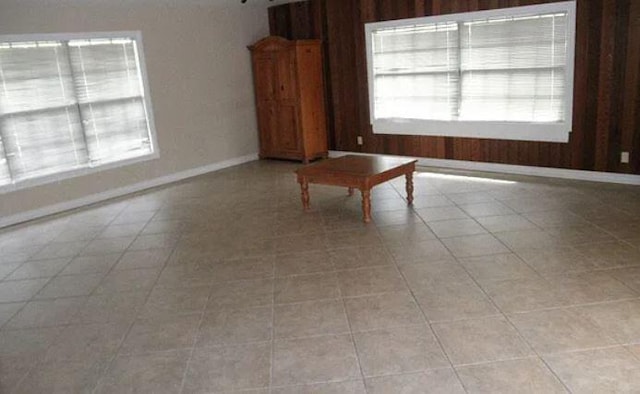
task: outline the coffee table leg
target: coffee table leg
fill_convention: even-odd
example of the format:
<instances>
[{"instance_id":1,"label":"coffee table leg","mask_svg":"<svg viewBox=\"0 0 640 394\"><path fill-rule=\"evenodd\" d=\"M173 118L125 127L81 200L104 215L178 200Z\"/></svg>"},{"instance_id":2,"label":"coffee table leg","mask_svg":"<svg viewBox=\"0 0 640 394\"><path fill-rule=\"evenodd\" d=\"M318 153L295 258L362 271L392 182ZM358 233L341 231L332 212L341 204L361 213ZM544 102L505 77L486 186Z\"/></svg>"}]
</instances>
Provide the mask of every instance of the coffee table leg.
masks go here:
<instances>
[{"instance_id":1,"label":"coffee table leg","mask_svg":"<svg viewBox=\"0 0 640 394\"><path fill-rule=\"evenodd\" d=\"M406 183L407 201L410 206L413 202L413 193L414 189L413 180L413 174L414 173L410 172L405 175L406 177Z\"/></svg>"},{"instance_id":2,"label":"coffee table leg","mask_svg":"<svg viewBox=\"0 0 640 394\"><path fill-rule=\"evenodd\" d=\"M353 196L354 192L354 188L350 187L348 189L348 196Z\"/></svg>"},{"instance_id":3,"label":"coffee table leg","mask_svg":"<svg viewBox=\"0 0 640 394\"><path fill-rule=\"evenodd\" d=\"M362 201L363 219L365 223L369 223L371 220L371 209L370 190L361 190L362 197Z\"/></svg>"},{"instance_id":4,"label":"coffee table leg","mask_svg":"<svg viewBox=\"0 0 640 394\"><path fill-rule=\"evenodd\" d=\"M308 181L304 178L300 178L299 182L301 186L301 198L304 210L308 210L310 207L310 201L309 190Z\"/></svg>"}]
</instances>

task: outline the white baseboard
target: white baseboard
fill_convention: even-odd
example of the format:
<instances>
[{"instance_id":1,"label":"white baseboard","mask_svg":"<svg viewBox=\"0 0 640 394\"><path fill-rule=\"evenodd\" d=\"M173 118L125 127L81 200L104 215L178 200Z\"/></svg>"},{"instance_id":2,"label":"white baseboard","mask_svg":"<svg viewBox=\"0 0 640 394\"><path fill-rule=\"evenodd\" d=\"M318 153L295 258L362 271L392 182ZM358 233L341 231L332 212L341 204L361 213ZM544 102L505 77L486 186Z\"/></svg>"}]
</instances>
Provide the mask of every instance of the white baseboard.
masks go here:
<instances>
[{"instance_id":1,"label":"white baseboard","mask_svg":"<svg viewBox=\"0 0 640 394\"><path fill-rule=\"evenodd\" d=\"M426 158L425 158L416 158L419 166L464 170L511 174L535 176L575 180L598 182L634 185L640 185L640 175L614 173L542 167L525 166L480 162ZM374 155L365 153L340 151L330 151L330 157L337 157L349 154Z\"/></svg>"},{"instance_id":2,"label":"white baseboard","mask_svg":"<svg viewBox=\"0 0 640 394\"><path fill-rule=\"evenodd\" d=\"M122 187L90 195L80 198L24 212L9 216L0 217L0 228L28 221L96 203L159 186L171 183L245 163L259 159L257 153L247 155L230 159L200 167L195 168L164 176Z\"/></svg>"}]
</instances>

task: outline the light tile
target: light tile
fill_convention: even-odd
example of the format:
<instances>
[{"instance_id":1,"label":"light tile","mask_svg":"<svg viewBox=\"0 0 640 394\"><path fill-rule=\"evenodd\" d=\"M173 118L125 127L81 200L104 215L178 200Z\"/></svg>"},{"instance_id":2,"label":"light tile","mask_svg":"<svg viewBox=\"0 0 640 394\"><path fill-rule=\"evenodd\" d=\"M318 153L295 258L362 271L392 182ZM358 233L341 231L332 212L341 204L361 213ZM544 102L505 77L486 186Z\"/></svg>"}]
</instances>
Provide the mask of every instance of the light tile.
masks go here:
<instances>
[{"instance_id":1,"label":"light tile","mask_svg":"<svg viewBox=\"0 0 640 394\"><path fill-rule=\"evenodd\" d=\"M61 275L73 275L84 274L105 273L109 272L119 259L121 255L119 252L114 254L110 254L93 256L83 256L74 258L64 269L61 273Z\"/></svg>"},{"instance_id":2,"label":"light tile","mask_svg":"<svg viewBox=\"0 0 640 394\"><path fill-rule=\"evenodd\" d=\"M434 282L429 286L417 288L411 287L419 304L429 321L433 322L475 318L494 315L498 314L498 311L478 286L471 280L464 281L446 281Z\"/></svg>"},{"instance_id":3,"label":"light tile","mask_svg":"<svg viewBox=\"0 0 640 394\"><path fill-rule=\"evenodd\" d=\"M89 364L97 362L107 362L113 357L129 328L129 324L115 323L110 323L106 324L97 324L75 325L68 326L63 328L60 335L52 346L48 350L45 357L45 362L84 362Z\"/></svg>"},{"instance_id":4,"label":"light tile","mask_svg":"<svg viewBox=\"0 0 640 394\"><path fill-rule=\"evenodd\" d=\"M390 245L404 245L422 241L431 240L436 238L435 234L422 222L413 223L404 225L395 225L379 227L378 229L384 243Z\"/></svg>"},{"instance_id":5,"label":"light tile","mask_svg":"<svg viewBox=\"0 0 640 394\"><path fill-rule=\"evenodd\" d=\"M538 353L545 354L608 346L616 344L615 340L603 333L597 326L578 314L576 310L570 309L553 309L508 315L510 319L519 331Z\"/></svg>"},{"instance_id":6,"label":"light tile","mask_svg":"<svg viewBox=\"0 0 640 394\"><path fill-rule=\"evenodd\" d=\"M471 393L529 393L533 394L542 393L566 393L567 391L548 368L537 357L517 360L503 361L493 363L462 367L456 368L466 390Z\"/></svg>"},{"instance_id":7,"label":"light tile","mask_svg":"<svg viewBox=\"0 0 640 394\"><path fill-rule=\"evenodd\" d=\"M405 292L399 293L392 293L380 295L351 298L345 300L346 309L352 330L357 331L386 328L408 325L413 325L423 323L423 318L421 312L410 294Z\"/></svg>"},{"instance_id":8,"label":"light tile","mask_svg":"<svg viewBox=\"0 0 640 394\"><path fill-rule=\"evenodd\" d=\"M217 348L196 348L190 361L188 370L186 374L182 393L202 393L245 390L269 387L271 345L267 343L259 344L241 345Z\"/></svg>"},{"instance_id":9,"label":"light tile","mask_svg":"<svg viewBox=\"0 0 640 394\"><path fill-rule=\"evenodd\" d=\"M410 210L404 209L398 209L400 210L380 211L376 212L374 220L377 226L405 225L411 223L421 222L420 217L414 212ZM404 201L403 205L407 203Z\"/></svg>"},{"instance_id":10,"label":"light tile","mask_svg":"<svg viewBox=\"0 0 640 394\"><path fill-rule=\"evenodd\" d=\"M488 295L501 311L506 313L527 311L545 308L557 307L562 305L566 302L561 293L561 289L557 289L547 280L541 277L533 276L528 276L530 277L505 280L487 281L480 284Z\"/></svg>"},{"instance_id":11,"label":"light tile","mask_svg":"<svg viewBox=\"0 0 640 394\"><path fill-rule=\"evenodd\" d=\"M434 394L446 393L451 394L461 394L466 392L463 387L452 368L431 370L420 373L386 376L372 378L366 379L367 392L371 394L384 394L396 392L411 394L415 393Z\"/></svg>"},{"instance_id":12,"label":"light tile","mask_svg":"<svg viewBox=\"0 0 640 394\"><path fill-rule=\"evenodd\" d=\"M576 272L591 270L597 267L590 262L586 256L578 250L570 247L561 249L553 249L548 251L542 250L528 251L518 252L518 255L530 266L543 275L554 275L559 273Z\"/></svg>"},{"instance_id":13,"label":"light tile","mask_svg":"<svg viewBox=\"0 0 640 394\"><path fill-rule=\"evenodd\" d=\"M15 270L19 267L25 263L22 262L8 262L4 263L0 263L0 281L4 279Z\"/></svg>"},{"instance_id":14,"label":"light tile","mask_svg":"<svg viewBox=\"0 0 640 394\"><path fill-rule=\"evenodd\" d=\"M0 328L5 323L11 319L25 304L23 301L19 303L4 303L0 304Z\"/></svg>"},{"instance_id":15,"label":"light tile","mask_svg":"<svg viewBox=\"0 0 640 394\"><path fill-rule=\"evenodd\" d=\"M530 266L525 263L517 256L513 254L499 254L493 255L467 258L459 259L460 263L464 266L472 277L478 282L483 283L490 281L508 280L515 279L537 277L536 273Z\"/></svg>"},{"instance_id":16,"label":"light tile","mask_svg":"<svg viewBox=\"0 0 640 394\"><path fill-rule=\"evenodd\" d=\"M483 234L488 232L473 219L457 219L455 220L446 220L429 223L429 226L438 238L448 238L462 236Z\"/></svg>"},{"instance_id":17,"label":"light tile","mask_svg":"<svg viewBox=\"0 0 640 394\"><path fill-rule=\"evenodd\" d=\"M180 288L176 289L159 287L154 289L150 294L146 303L140 313L141 318L168 315L197 313L203 311L208 301L211 290L208 286L200 286L202 287Z\"/></svg>"},{"instance_id":18,"label":"light tile","mask_svg":"<svg viewBox=\"0 0 640 394\"><path fill-rule=\"evenodd\" d=\"M4 328L12 329L57 326L65 325L70 321L87 299L83 297L75 298L66 298L51 300L41 300L28 302L9 322L5 324Z\"/></svg>"},{"instance_id":19,"label":"light tile","mask_svg":"<svg viewBox=\"0 0 640 394\"><path fill-rule=\"evenodd\" d=\"M304 384L353 379L360 376L356 354L353 342L350 335L316 337L300 339L276 340L274 344L273 355L273 386L284 386L296 384Z\"/></svg>"},{"instance_id":20,"label":"light tile","mask_svg":"<svg viewBox=\"0 0 640 394\"><path fill-rule=\"evenodd\" d=\"M345 297L357 296L382 293L405 291L407 288L403 278L395 266L385 267L366 268L354 270L342 271L337 273L337 277L340 289L341 295Z\"/></svg>"},{"instance_id":21,"label":"light tile","mask_svg":"<svg viewBox=\"0 0 640 394\"><path fill-rule=\"evenodd\" d=\"M353 269L377 266L384 266L393 265L393 260L391 256L386 250L386 248L378 246L367 246L365 247L354 247L350 248L336 249L329 251L335 269L339 270L348 269Z\"/></svg>"},{"instance_id":22,"label":"light tile","mask_svg":"<svg viewBox=\"0 0 640 394\"><path fill-rule=\"evenodd\" d=\"M73 319L73 323L97 323L120 322L132 322L145 302L147 297L147 292L118 292L113 294L103 294L90 296L87 301L80 309Z\"/></svg>"},{"instance_id":23,"label":"light tile","mask_svg":"<svg viewBox=\"0 0 640 394\"><path fill-rule=\"evenodd\" d=\"M26 262L12 272L5 280L19 280L52 277L59 273L70 261L70 258L63 258L59 259L56 259L33 261Z\"/></svg>"},{"instance_id":24,"label":"light tile","mask_svg":"<svg viewBox=\"0 0 640 394\"><path fill-rule=\"evenodd\" d=\"M325 272L334 270L334 265L330 254L326 251L319 251L315 252L304 252L298 253L277 255L275 263L275 273L276 277Z\"/></svg>"},{"instance_id":25,"label":"light tile","mask_svg":"<svg viewBox=\"0 0 640 394\"><path fill-rule=\"evenodd\" d=\"M391 246L389 249L394 259L398 262L406 263L420 261L441 261L452 257L449 251L440 240L435 239L431 240L422 241L406 245Z\"/></svg>"},{"instance_id":26,"label":"light tile","mask_svg":"<svg viewBox=\"0 0 640 394\"><path fill-rule=\"evenodd\" d=\"M457 207L451 206L444 206L442 207L420 208L416 210L418 214L424 221L428 223L441 220L458 219L463 219L469 217L464 211Z\"/></svg>"},{"instance_id":27,"label":"light tile","mask_svg":"<svg viewBox=\"0 0 640 394\"><path fill-rule=\"evenodd\" d=\"M317 274L294 276L276 279L275 284L275 293L274 295L276 304L338 298L340 294L337 278L335 273Z\"/></svg>"},{"instance_id":28,"label":"light tile","mask_svg":"<svg viewBox=\"0 0 640 394\"><path fill-rule=\"evenodd\" d=\"M275 338L289 338L310 336L349 333L349 328L343 303L341 300L327 300L293 304L277 305L274 311L274 332Z\"/></svg>"},{"instance_id":29,"label":"light tile","mask_svg":"<svg viewBox=\"0 0 640 394\"><path fill-rule=\"evenodd\" d=\"M613 338L620 343L640 343L640 300L634 299L635 300L621 301L583 306L576 309L578 313L600 328L603 333Z\"/></svg>"},{"instance_id":30,"label":"light tile","mask_svg":"<svg viewBox=\"0 0 640 394\"><path fill-rule=\"evenodd\" d=\"M95 290L96 294L111 294L124 292L141 291L149 291L153 286L158 277L160 270L158 269L136 269L138 270L112 271L106 276Z\"/></svg>"},{"instance_id":31,"label":"light tile","mask_svg":"<svg viewBox=\"0 0 640 394\"><path fill-rule=\"evenodd\" d=\"M492 235L487 234L485 235L475 235L450 238L445 239L442 241L455 257L461 258L488 255L509 253L511 251L506 247Z\"/></svg>"},{"instance_id":32,"label":"light tile","mask_svg":"<svg viewBox=\"0 0 640 394\"><path fill-rule=\"evenodd\" d=\"M131 250L129 250L122 255L114 269L117 270L133 269L148 268L162 268L167 261L171 252L171 249L162 249Z\"/></svg>"},{"instance_id":33,"label":"light tile","mask_svg":"<svg viewBox=\"0 0 640 394\"><path fill-rule=\"evenodd\" d=\"M640 267L632 267L628 268L623 268L606 271L611 275L623 283L628 287L633 290L640 293Z\"/></svg>"},{"instance_id":34,"label":"light tile","mask_svg":"<svg viewBox=\"0 0 640 394\"><path fill-rule=\"evenodd\" d=\"M174 247L178 241L179 237L177 235L170 233L161 233L155 234L139 235L133 242L129 247L130 251L142 250L155 249L170 249Z\"/></svg>"},{"instance_id":35,"label":"light tile","mask_svg":"<svg viewBox=\"0 0 640 394\"><path fill-rule=\"evenodd\" d=\"M603 349L598 349L544 356L545 360L552 369L573 392L611 393L634 392L640 387L640 361L626 349L622 347L614 347Z\"/></svg>"},{"instance_id":36,"label":"light tile","mask_svg":"<svg viewBox=\"0 0 640 394\"><path fill-rule=\"evenodd\" d=\"M502 215L500 216L490 216L475 218L479 223L490 232L495 233L505 232L519 230L524 230L537 229L537 226L525 218L519 215Z\"/></svg>"},{"instance_id":37,"label":"light tile","mask_svg":"<svg viewBox=\"0 0 640 394\"><path fill-rule=\"evenodd\" d=\"M274 279L259 279L257 280L245 280L222 283L215 283L210 296L207 309L217 309L221 307L254 307L272 305L274 296Z\"/></svg>"},{"instance_id":38,"label":"light tile","mask_svg":"<svg viewBox=\"0 0 640 394\"><path fill-rule=\"evenodd\" d=\"M364 376L372 376L414 372L437 368L447 367L449 364L433 334L427 325L416 325L363 332L354 334L354 338Z\"/></svg>"},{"instance_id":39,"label":"light tile","mask_svg":"<svg viewBox=\"0 0 640 394\"><path fill-rule=\"evenodd\" d=\"M126 237L122 237L102 239L97 239L92 241L84 248L80 254L82 256L90 256L95 255L110 254L122 252L127 249L132 242L135 237L128 236Z\"/></svg>"},{"instance_id":40,"label":"light tile","mask_svg":"<svg viewBox=\"0 0 640 394\"><path fill-rule=\"evenodd\" d=\"M493 234L508 247L512 250L517 252L521 251L540 250L548 250L555 248L559 245L559 241L555 239L548 233L539 229L528 229L524 230L513 230L502 232L497 232Z\"/></svg>"},{"instance_id":41,"label":"light tile","mask_svg":"<svg viewBox=\"0 0 640 394\"><path fill-rule=\"evenodd\" d=\"M104 276L103 274L82 274L84 275L59 276L52 279L47 284L35 297L35 299L46 299L62 297L70 297L90 295L102 280Z\"/></svg>"},{"instance_id":42,"label":"light tile","mask_svg":"<svg viewBox=\"0 0 640 394\"><path fill-rule=\"evenodd\" d=\"M476 218L493 216L502 215L507 215L515 213L514 211L504 204L497 201L492 201L488 202L483 202L479 203L467 204L460 205L460 208L466 212L469 216Z\"/></svg>"},{"instance_id":43,"label":"light tile","mask_svg":"<svg viewBox=\"0 0 640 394\"><path fill-rule=\"evenodd\" d=\"M433 329L440 340L453 365L459 365L481 363L524 357L534 354L531 349L518 333L504 317L493 317L481 319L466 320L433 324Z\"/></svg>"},{"instance_id":44,"label":"light tile","mask_svg":"<svg viewBox=\"0 0 640 394\"><path fill-rule=\"evenodd\" d=\"M266 255L262 257L235 259L228 260L215 264L212 269L215 280L220 281L255 279L265 279L274 277L274 270L275 260L272 256Z\"/></svg>"},{"instance_id":45,"label":"light tile","mask_svg":"<svg viewBox=\"0 0 640 394\"><path fill-rule=\"evenodd\" d=\"M142 223L118 224L111 225L107 227L99 234L97 238L114 238L132 236L137 236L141 231L145 225L143 221Z\"/></svg>"},{"instance_id":46,"label":"light tile","mask_svg":"<svg viewBox=\"0 0 640 394\"><path fill-rule=\"evenodd\" d=\"M148 354L144 355L121 355L115 359L105 374L95 392L100 393L123 393L128 392L171 393L180 392L183 378L190 352L183 350Z\"/></svg>"},{"instance_id":47,"label":"light tile","mask_svg":"<svg viewBox=\"0 0 640 394\"><path fill-rule=\"evenodd\" d=\"M44 279L35 279L16 281L10 281L0 282L0 303L27 301L31 298L46 285L49 280L48 278Z\"/></svg>"},{"instance_id":48,"label":"light tile","mask_svg":"<svg viewBox=\"0 0 640 394\"><path fill-rule=\"evenodd\" d=\"M189 348L193 346L200 320L200 314L193 315L175 315L173 316L149 319L141 319L137 320L130 330L122 346L121 353L126 354L144 353L147 352Z\"/></svg>"},{"instance_id":49,"label":"light tile","mask_svg":"<svg viewBox=\"0 0 640 394\"><path fill-rule=\"evenodd\" d=\"M550 284L559 290L563 300L563 305L572 305L619 300L639 297L639 293L632 290L610 275L605 271L590 271L592 272L573 273L553 276L548 278Z\"/></svg>"},{"instance_id":50,"label":"light tile","mask_svg":"<svg viewBox=\"0 0 640 394\"><path fill-rule=\"evenodd\" d=\"M217 276L213 269L213 264L209 262L189 262L189 263L168 265L163 269L158 280L158 286L179 288L180 287L188 287L210 285L216 281ZM133 271L128 273L120 274L125 276L133 274Z\"/></svg>"},{"instance_id":51,"label":"light tile","mask_svg":"<svg viewBox=\"0 0 640 394\"><path fill-rule=\"evenodd\" d=\"M465 281L469 281L470 277L462 265L453 260L436 261L432 262L415 262L412 264L404 264L399 267L411 289L418 292L432 285L442 281L452 282Z\"/></svg>"},{"instance_id":52,"label":"light tile","mask_svg":"<svg viewBox=\"0 0 640 394\"><path fill-rule=\"evenodd\" d=\"M306 385L291 386L279 388L275 388L271 390L271 393L276 394L365 394L366 392L364 382L360 380L352 381L333 383L325 383Z\"/></svg>"},{"instance_id":53,"label":"light tile","mask_svg":"<svg viewBox=\"0 0 640 394\"><path fill-rule=\"evenodd\" d=\"M380 235L375 227L365 227L367 226L347 230L331 231L326 233L326 246L328 249L332 249L354 247L375 246L380 245L381 241Z\"/></svg>"},{"instance_id":54,"label":"light tile","mask_svg":"<svg viewBox=\"0 0 640 394\"><path fill-rule=\"evenodd\" d=\"M22 394L31 393L49 393L53 394L80 393L91 392L96 385L106 365L99 363L93 364L89 364L81 362L66 362L64 363L47 363L33 368L29 373L21 382L14 392Z\"/></svg>"},{"instance_id":55,"label":"light tile","mask_svg":"<svg viewBox=\"0 0 640 394\"><path fill-rule=\"evenodd\" d=\"M87 241L76 241L72 242L52 243L46 246L31 258L34 260L55 259L75 256L83 250L87 244Z\"/></svg>"},{"instance_id":56,"label":"light tile","mask_svg":"<svg viewBox=\"0 0 640 394\"><path fill-rule=\"evenodd\" d=\"M233 309L227 308L209 312L204 316L198 332L198 337L196 346L215 346L240 344L254 342L269 341L272 336L272 307L260 307L256 308Z\"/></svg>"}]
</instances>

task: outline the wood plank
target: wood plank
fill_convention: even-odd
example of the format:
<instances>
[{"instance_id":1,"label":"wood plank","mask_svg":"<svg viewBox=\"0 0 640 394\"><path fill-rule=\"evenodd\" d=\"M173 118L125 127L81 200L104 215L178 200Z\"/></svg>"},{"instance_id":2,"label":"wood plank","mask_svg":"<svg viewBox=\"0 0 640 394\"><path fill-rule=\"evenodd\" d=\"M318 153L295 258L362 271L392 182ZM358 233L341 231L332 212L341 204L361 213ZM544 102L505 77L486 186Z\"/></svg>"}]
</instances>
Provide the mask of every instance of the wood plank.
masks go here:
<instances>
[{"instance_id":1,"label":"wood plank","mask_svg":"<svg viewBox=\"0 0 640 394\"><path fill-rule=\"evenodd\" d=\"M640 49L640 9L640 1L631 1L629 5L629 22L626 37L628 38L626 50L626 58L624 74L624 86L627 88L623 90L621 136L621 150L629 152L634 151L634 143L640 128ZM637 164L640 151L635 150L635 159L628 165L621 165L621 170L625 172L631 172L638 171Z\"/></svg>"},{"instance_id":2,"label":"wood plank","mask_svg":"<svg viewBox=\"0 0 640 394\"><path fill-rule=\"evenodd\" d=\"M582 152L584 143L585 125L586 120L584 114L586 110L589 87L588 72L588 67L575 67L574 74L574 85L573 114L571 138L572 150L580 153L572 155L572 168L577 169L583 168L584 162ZM576 59L588 59L590 38L589 31L589 5L585 2L577 2L575 55Z\"/></svg>"},{"instance_id":3,"label":"wood plank","mask_svg":"<svg viewBox=\"0 0 640 394\"><path fill-rule=\"evenodd\" d=\"M599 69L599 79L598 104L596 128L595 169L599 171L606 171L608 167L611 128L614 62L615 40L615 0L603 0L601 12L602 16L601 36L600 37L601 42L600 46L601 50Z\"/></svg>"}]
</instances>

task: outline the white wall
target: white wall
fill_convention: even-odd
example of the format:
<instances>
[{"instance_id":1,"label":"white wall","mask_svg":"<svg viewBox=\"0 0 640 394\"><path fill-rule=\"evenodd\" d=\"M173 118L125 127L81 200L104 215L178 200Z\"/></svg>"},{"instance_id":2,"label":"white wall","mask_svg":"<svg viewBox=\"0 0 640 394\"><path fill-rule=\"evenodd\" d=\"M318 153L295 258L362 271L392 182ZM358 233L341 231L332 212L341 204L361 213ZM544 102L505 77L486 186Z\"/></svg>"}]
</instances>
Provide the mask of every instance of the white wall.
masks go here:
<instances>
[{"instance_id":1,"label":"white wall","mask_svg":"<svg viewBox=\"0 0 640 394\"><path fill-rule=\"evenodd\" d=\"M82 198L88 195L124 187L158 177L166 176L257 152L257 137L250 56L246 46L268 34L268 19L265 5L257 1L243 5L238 1L222 1L214 0L201 4L172 5L154 2L77 1L51 2L0 0L0 34L83 32L131 30L142 30L145 54L160 153L160 158L128 166L0 195L0 219L47 206Z\"/></svg>"}]
</instances>

